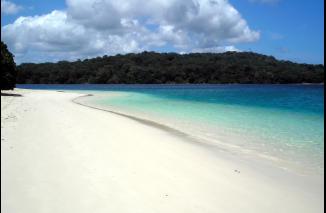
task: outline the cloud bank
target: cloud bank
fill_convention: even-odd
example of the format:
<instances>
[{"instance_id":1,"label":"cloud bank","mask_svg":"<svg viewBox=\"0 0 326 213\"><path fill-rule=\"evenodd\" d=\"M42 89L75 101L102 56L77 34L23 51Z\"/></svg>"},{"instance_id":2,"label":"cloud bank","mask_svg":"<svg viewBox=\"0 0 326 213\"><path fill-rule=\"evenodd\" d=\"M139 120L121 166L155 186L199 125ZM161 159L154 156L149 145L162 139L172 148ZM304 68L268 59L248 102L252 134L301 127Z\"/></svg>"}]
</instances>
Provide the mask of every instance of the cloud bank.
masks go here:
<instances>
[{"instance_id":1,"label":"cloud bank","mask_svg":"<svg viewBox=\"0 0 326 213\"><path fill-rule=\"evenodd\" d=\"M1 14L10 15L11 15L18 13L22 8L23 10L23 7L16 4L12 2L5 0L1 0Z\"/></svg>"},{"instance_id":2,"label":"cloud bank","mask_svg":"<svg viewBox=\"0 0 326 213\"><path fill-rule=\"evenodd\" d=\"M2 27L2 38L13 52L19 62L30 61L38 61L74 60L78 58L92 57L106 54L110 55L121 53L137 52L168 47L171 51L182 52L201 52L205 51L218 52L229 50L237 50L234 44L257 41L260 35L258 31L252 30L234 7L226 0L145 0L126 0L122 1L106 0L66 0L67 9L63 11L55 10L48 14L30 17L20 17L13 23Z\"/></svg>"}]
</instances>

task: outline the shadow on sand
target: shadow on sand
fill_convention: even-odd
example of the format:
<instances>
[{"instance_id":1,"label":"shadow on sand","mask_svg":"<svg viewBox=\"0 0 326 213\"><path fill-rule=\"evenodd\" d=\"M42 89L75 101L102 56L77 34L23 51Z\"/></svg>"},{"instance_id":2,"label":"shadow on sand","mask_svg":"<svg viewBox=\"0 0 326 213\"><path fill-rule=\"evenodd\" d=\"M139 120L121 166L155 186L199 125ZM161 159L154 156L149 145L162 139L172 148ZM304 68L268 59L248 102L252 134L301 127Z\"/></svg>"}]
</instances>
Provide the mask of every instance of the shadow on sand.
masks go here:
<instances>
[{"instance_id":1,"label":"shadow on sand","mask_svg":"<svg viewBox=\"0 0 326 213\"><path fill-rule=\"evenodd\" d=\"M20 94L10 93L5 93L1 92L1 96L7 96L20 97L24 97Z\"/></svg>"}]
</instances>

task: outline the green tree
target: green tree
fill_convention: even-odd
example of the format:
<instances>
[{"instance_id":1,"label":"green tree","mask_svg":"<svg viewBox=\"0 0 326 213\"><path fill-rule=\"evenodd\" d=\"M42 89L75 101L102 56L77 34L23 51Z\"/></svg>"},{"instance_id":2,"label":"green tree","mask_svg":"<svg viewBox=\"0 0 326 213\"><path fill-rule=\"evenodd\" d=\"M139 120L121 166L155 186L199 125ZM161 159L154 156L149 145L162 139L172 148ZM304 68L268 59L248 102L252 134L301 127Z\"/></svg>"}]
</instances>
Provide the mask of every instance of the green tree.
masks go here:
<instances>
[{"instance_id":1,"label":"green tree","mask_svg":"<svg viewBox=\"0 0 326 213\"><path fill-rule=\"evenodd\" d=\"M1 41L1 90L5 90L14 89L16 82L17 72L15 63L13 58L13 54L8 51L6 44Z\"/></svg>"},{"instance_id":2,"label":"green tree","mask_svg":"<svg viewBox=\"0 0 326 213\"><path fill-rule=\"evenodd\" d=\"M50 84L61 83L63 84L80 83L137 84L160 83L158 84L173 83L259 83L263 84L272 83L324 83L324 65L300 64L287 61L280 61L271 56L264 55L251 52L202 53L185 54L167 53L143 52L143 53L98 57L92 59L80 60L73 62L62 61L55 63L43 63L39 64L27 63L17 66L18 72L17 83L45 83Z\"/></svg>"}]
</instances>

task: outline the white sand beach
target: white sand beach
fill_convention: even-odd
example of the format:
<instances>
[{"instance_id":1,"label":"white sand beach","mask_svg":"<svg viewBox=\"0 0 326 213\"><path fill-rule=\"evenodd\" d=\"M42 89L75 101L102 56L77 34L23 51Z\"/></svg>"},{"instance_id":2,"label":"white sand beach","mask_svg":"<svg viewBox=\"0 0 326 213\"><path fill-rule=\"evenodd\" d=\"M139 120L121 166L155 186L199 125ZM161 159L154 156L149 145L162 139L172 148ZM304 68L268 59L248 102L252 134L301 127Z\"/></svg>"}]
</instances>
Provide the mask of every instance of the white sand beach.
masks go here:
<instances>
[{"instance_id":1,"label":"white sand beach","mask_svg":"<svg viewBox=\"0 0 326 213\"><path fill-rule=\"evenodd\" d=\"M240 157L231 153L216 150L212 151L209 147L172 134L168 131L147 125L125 117L75 104L72 100L82 94L62 92L15 89L7 94L19 94L23 96L1 96L1 210L6 213L135 213L202 213L206 212L215 213L292 213L321 213L324 209L324 194L322 177L310 177L300 176L287 171L245 161Z\"/></svg>"}]
</instances>

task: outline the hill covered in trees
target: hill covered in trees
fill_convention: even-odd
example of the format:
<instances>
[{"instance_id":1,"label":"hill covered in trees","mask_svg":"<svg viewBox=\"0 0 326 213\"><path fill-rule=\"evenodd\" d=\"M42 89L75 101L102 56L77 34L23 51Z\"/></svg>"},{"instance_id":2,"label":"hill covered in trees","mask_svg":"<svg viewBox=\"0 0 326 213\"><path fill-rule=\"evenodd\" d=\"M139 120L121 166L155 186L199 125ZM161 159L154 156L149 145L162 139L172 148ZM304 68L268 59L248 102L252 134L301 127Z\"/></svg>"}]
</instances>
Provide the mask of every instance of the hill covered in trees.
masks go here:
<instances>
[{"instance_id":1,"label":"hill covered in trees","mask_svg":"<svg viewBox=\"0 0 326 213\"><path fill-rule=\"evenodd\" d=\"M81 84L85 83L108 84L115 84L119 83L128 84L146 84L151 83L155 84L174 83L324 83L324 65L299 64L288 61L280 61L271 56L267 56L250 52L203 53L182 54L168 53L142 52L144 53L100 57L72 62L62 61L55 63L42 63L38 64L30 63L25 63L18 66L18 73L17 82L22 84L26 83L31 84Z\"/></svg>"},{"instance_id":2,"label":"hill covered in trees","mask_svg":"<svg viewBox=\"0 0 326 213\"><path fill-rule=\"evenodd\" d=\"M14 61L12 53L9 52L7 48L6 44L1 41L1 54L0 58L1 64L1 85L0 83L1 90L7 90L12 89L15 87L17 71L16 69L16 65Z\"/></svg>"}]
</instances>

